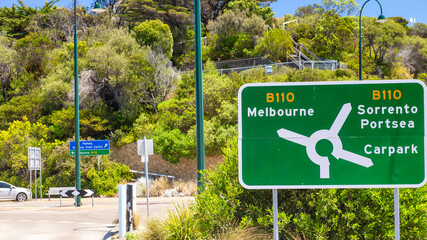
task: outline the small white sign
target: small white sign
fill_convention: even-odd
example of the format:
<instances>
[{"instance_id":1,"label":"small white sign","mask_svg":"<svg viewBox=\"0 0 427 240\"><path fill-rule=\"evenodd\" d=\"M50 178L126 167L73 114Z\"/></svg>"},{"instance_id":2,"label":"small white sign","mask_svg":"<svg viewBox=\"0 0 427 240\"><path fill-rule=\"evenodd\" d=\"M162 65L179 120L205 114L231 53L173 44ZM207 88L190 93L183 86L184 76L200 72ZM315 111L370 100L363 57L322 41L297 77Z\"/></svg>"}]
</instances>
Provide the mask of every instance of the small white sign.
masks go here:
<instances>
[{"instance_id":1,"label":"small white sign","mask_svg":"<svg viewBox=\"0 0 427 240\"><path fill-rule=\"evenodd\" d=\"M139 140L137 141L138 149L138 155L142 155L143 156L148 155L152 155L154 154L153 149L153 140L151 139L145 139L145 143L144 140ZM146 147L147 149L144 148Z\"/></svg>"},{"instance_id":2,"label":"small white sign","mask_svg":"<svg viewBox=\"0 0 427 240\"><path fill-rule=\"evenodd\" d=\"M41 149L36 147L29 147L28 150L28 162L29 170L40 170L41 168Z\"/></svg>"}]
</instances>

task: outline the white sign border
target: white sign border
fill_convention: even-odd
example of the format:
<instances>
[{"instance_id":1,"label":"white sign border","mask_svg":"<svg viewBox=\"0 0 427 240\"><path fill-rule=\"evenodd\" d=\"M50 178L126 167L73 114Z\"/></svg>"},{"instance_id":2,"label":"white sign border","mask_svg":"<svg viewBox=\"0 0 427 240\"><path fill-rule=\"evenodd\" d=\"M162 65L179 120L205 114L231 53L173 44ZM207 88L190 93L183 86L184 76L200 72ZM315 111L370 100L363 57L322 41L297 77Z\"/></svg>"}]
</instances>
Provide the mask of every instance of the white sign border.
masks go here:
<instances>
[{"instance_id":1,"label":"white sign border","mask_svg":"<svg viewBox=\"0 0 427 240\"><path fill-rule=\"evenodd\" d=\"M242 186L247 189L324 189L341 188L339 189L352 188L356 189L365 188L416 188L421 187L427 183L427 140L426 136L427 124L427 117L426 106L427 102L426 97L427 89L425 83L419 80L413 79L406 79L404 80L375 80L353 81L342 81L320 82L286 82L264 83L247 83L240 87L238 94L238 161L239 181ZM391 184L387 185L383 184L374 185L370 184L362 185L249 185L245 184L242 178L242 116L241 95L243 90L248 87L267 86L300 86L337 85L346 85L355 84L359 85L364 84L395 84L398 83L418 83L423 87L424 107L424 180L418 184Z\"/></svg>"}]
</instances>

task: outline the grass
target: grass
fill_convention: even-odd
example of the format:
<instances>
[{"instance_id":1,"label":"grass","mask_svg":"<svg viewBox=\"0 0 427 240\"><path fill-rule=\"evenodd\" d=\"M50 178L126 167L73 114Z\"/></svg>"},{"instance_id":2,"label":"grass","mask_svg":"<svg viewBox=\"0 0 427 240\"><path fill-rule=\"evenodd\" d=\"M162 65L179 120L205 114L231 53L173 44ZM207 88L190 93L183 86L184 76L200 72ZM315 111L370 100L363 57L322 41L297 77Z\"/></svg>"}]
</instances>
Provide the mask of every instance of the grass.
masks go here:
<instances>
[{"instance_id":1,"label":"grass","mask_svg":"<svg viewBox=\"0 0 427 240\"><path fill-rule=\"evenodd\" d=\"M200 239L213 240L268 240L273 239L273 234L260 227L232 227L219 234L212 236L205 236L200 230L198 221L194 214L193 205L187 205L183 204L181 205L174 205L174 210L168 210L168 216L164 219L150 219L148 220L144 230L137 235L140 236L136 239L153 240L196 240Z\"/></svg>"},{"instance_id":2,"label":"grass","mask_svg":"<svg viewBox=\"0 0 427 240\"><path fill-rule=\"evenodd\" d=\"M191 182L180 180L173 183L167 178L163 177L153 180L149 180L149 186L150 196L155 197L160 197L165 196L165 190L175 189L178 193L183 193L179 196L192 196L197 193L197 185L195 181L189 181ZM143 177L138 179L137 186L137 195L141 197L146 197L146 185L145 178Z\"/></svg>"},{"instance_id":3,"label":"grass","mask_svg":"<svg viewBox=\"0 0 427 240\"><path fill-rule=\"evenodd\" d=\"M219 234L215 237L214 236L213 240L268 240L273 239L273 238L272 234L267 232L267 231L262 228L256 227L246 227L242 228L234 228L228 229L225 233Z\"/></svg>"},{"instance_id":4,"label":"grass","mask_svg":"<svg viewBox=\"0 0 427 240\"><path fill-rule=\"evenodd\" d=\"M180 180L176 182L175 182L174 186L178 193L179 192L184 193L185 196L194 196L197 192L197 182L195 181L186 181Z\"/></svg>"}]
</instances>

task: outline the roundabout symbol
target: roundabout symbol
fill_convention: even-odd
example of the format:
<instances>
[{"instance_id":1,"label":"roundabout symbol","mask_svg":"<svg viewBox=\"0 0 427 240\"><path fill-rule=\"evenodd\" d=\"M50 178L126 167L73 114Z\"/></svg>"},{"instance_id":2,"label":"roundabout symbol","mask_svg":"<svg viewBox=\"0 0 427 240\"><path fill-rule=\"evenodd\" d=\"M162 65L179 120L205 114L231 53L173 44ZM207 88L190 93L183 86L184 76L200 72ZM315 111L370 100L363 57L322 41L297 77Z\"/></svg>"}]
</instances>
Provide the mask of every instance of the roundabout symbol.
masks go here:
<instances>
[{"instance_id":1,"label":"roundabout symbol","mask_svg":"<svg viewBox=\"0 0 427 240\"><path fill-rule=\"evenodd\" d=\"M342 159L367 168L373 165L372 159L344 150L341 140L338 135L339 132L350 113L352 108L350 103L344 104L334 122L329 130L324 129L316 131L309 137L281 128L277 132L279 137L298 144L305 146L307 154L311 161L320 167L320 178L330 178L329 169L330 162L326 156L319 155L316 151L316 144L321 140L327 140L331 142L333 147L332 155L337 159Z\"/></svg>"}]
</instances>

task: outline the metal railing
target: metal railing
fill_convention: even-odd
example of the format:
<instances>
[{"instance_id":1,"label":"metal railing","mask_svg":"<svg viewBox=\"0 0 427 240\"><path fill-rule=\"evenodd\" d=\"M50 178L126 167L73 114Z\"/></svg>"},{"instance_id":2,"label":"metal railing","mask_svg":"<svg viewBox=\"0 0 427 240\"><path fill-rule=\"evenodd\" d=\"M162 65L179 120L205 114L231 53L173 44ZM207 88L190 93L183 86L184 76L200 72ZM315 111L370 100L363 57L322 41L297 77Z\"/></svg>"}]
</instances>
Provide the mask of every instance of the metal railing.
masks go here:
<instances>
[{"instance_id":1,"label":"metal railing","mask_svg":"<svg viewBox=\"0 0 427 240\"><path fill-rule=\"evenodd\" d=\"M306 68L318 69L323 70L334 70L338 69L338 63L336 60L318 61L306 61L303 60L299 61L295 61L279 63L275 63L267 65L263 65L251 66L234 68L220 69L217 70L220 72L220 75L224 74L228 74L232 72L236 72L238 73L247 70L257 68L264 68L267 66L275 66L279 69L282 67L287 67L296 68L302 70Z\"/></svg>"},{"instance_id":2,"label":"metal railing","mask_svg":"<svg viewBox=\"0 0 427 240\"><path fill-rule=\"evenodd\" d=\"M148 173L149 176L160 177L172 178L171 179L173 184L175 177L176 176L167 175L152 173ZM133 170L129 170L131 171L129 172L136 173L140 174L145 175L145 172Z\"/></svg>"}]
</instances>

